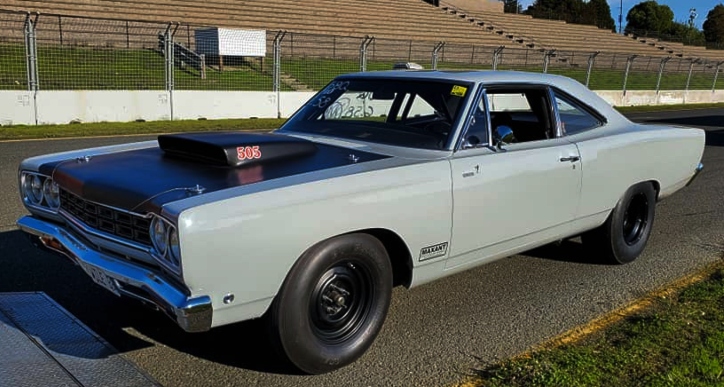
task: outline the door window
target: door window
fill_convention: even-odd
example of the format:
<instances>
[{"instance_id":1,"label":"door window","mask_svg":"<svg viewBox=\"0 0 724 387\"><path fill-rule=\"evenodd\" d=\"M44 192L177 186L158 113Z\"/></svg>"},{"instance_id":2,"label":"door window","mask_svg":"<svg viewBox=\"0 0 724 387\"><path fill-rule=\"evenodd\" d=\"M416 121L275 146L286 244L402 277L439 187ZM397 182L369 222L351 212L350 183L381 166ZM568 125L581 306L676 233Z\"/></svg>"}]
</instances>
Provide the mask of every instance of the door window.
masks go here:
<instances>
[{"instance_id":1,"label":"door window","mask_svg":"<svg viewBox=\"0 0 724 387\"><path fill-rule=\"evenodd\" d=\"M547 89L543 87L522 88L518 87L507 89L497 88L487 90L492 128L494 134L499 127L505 126L511 129L516 142L524 142L550 139L556 137L550 109L549 96Z\"/></svg>"}]
</instances>

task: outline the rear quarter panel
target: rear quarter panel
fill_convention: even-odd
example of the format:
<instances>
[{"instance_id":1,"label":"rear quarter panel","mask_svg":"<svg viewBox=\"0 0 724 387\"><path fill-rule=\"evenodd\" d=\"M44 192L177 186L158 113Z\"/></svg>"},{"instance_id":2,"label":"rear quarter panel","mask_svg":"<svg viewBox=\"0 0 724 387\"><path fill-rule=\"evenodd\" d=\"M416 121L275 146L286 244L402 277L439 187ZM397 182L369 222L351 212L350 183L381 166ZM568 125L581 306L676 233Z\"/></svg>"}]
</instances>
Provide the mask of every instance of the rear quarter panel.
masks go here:
<instances>
[{"instance_id":1,"label":"rear quarter panel","mask_svg":"<svg viewBox=\"0 0 724 387\"><path fill-rule=\"evenodd\" d=\"M702 129L628 123L609 129L604 129L598 136L595 129L590 132L572 136L568 139L575 142L579 148L583 167L581 200L578 212L579 218L610 211L629 187L642 181L656 181L660 187L660 198L669 195L681 188L692 175L702 157L705 141L704 133Z\"/></svg>"}]
</instances>

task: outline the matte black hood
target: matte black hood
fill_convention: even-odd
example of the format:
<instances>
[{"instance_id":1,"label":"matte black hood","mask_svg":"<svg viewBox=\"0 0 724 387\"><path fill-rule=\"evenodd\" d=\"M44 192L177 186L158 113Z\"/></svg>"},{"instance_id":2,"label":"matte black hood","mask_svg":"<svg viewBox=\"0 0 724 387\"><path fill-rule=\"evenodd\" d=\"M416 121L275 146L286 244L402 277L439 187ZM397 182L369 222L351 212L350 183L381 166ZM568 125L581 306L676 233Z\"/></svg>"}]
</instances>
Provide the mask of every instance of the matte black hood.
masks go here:
<instances>
[{"instance_id":1,"label":"matte black hood","mask_svg":"<svg viewBox=\"0 0 724 387\"><path fill-rule=\"evenodd\" d=\"M277 134L257 134L215 133L201 133L162 135L158 137L159 145L167 154L195 161L209 163L215 165L237 167L267 161L286 159L308 155L317 151L316 144L308 140Z\"/></svg>"},{"instance_id":2,"label":"matte black hood","mask_svg":"<svg viewBox=\"0 0 724 387\"><path fill-rule=\"evenodd\" d=\"M61 188L86 200L118 208L141 213L158 210L163 204L195 194L193 188L197 186L203 187L205 193L233 187L325 169L386 158L387 156L313 142L287 135L270 134L228 133L203 133L159 136L159 147L126 151L92 157L88 160L65 160L41 165L40 172L52 176Z\"/></svg>"}]
</instances>

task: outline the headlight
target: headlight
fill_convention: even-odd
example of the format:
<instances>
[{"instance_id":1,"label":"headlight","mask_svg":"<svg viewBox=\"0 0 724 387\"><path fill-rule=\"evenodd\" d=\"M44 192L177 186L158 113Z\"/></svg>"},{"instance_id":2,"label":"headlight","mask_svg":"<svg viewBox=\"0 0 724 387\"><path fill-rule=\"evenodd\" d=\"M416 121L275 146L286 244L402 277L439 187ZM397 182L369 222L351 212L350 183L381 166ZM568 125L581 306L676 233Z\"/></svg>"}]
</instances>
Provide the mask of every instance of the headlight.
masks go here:
<instances>
[{"instance_id":1,"label":"headlight","mask_svg":"<svg viewBox=\"0 0 724 387\"><path fill-rule=\"evenodd\" d=\"M172 227L169 234L169 257L173 265L180 266L180 245L178 235L178 231Z\"/></svg>"},{"instance_id":2,"label":"headlight","mask_svg":"<svg viewBox=\"0 0 724 387\"><path fill-rule=\"evenodd\" d=\"M22 172L20 176L20 189L23 200L26 205L31 206L37 209L48 210L56 214L60 207L60 188L56 182L51 178L36 172Z\"/></svg>"},{"instance_id":3,"label":"headlight","mask_svg":"<svg viewBox=\"0 0 724 387\"><path fill-rule=\"evenodd\" d=\"M43 198L43 181L39 175L31 174L25 174L23 181L23 192L25 196L31 204L38 205L42 204Z\"/></svg>"},{"instance_id":4,"label":"headlight","mask_svg":"<svg viewBox=\"0 0 724 387\"><path fill-rule=\"evenodd\" d=\"M179 275L181 274L181 265L180 244L178 232L174 225L160 216L154 216L149 229L150 235L155 252L154 256L163 266Z\"/></svg>"},{"instance_id":5,"label":"headlight","mask_svg":"<svg viewBox=\"0 0 724 387\"><path fill-rule=\"evenodd\" d=\"M150 227L150 231L151 237L154 247L160 256L165 256L168 246L168 228L165 222L161 219L155 216Z\"/></svg>"},{"instance_id":6,"label":"headlight","mask_svg":"<svg viewBox=\"0 0 724 387\"><path fill-rule=\"evenodd\" d=\"M60 206L60 202L59 185L52 180L53 179L47 178L43 184L42 194L44 197L48 206L53 210L57 210Z\"/></svg>"}]
</instances>

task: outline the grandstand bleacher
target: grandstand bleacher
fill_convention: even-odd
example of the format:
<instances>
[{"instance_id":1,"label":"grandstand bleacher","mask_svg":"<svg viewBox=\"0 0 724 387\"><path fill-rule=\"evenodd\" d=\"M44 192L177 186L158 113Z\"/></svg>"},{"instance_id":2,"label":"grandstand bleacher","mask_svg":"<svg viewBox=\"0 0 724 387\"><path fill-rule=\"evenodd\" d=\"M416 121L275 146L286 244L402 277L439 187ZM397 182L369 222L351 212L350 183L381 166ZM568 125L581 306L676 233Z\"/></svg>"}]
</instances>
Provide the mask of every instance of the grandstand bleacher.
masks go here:
<instances>
[{"instance_id":1,"label":"grandstand bleacher","mask_svg":"<svg viewBox=\"0 0 724 387\"><path fill-rule=\"evenodd\" d=\"M639 39L614 33L594 26L571 24L560 21L537 19L524 15L503 13L499 2L479 0L483 7L473 7L471 0L442 0L439 8L420 0L318 0L313 3L306 3L295 0L209 0L202 2L186 0L4 0L2 9L92 17L125 19L160 22L179 22L187 24L256 29L279 30L308 34L362 37L368 35L381 39L428 41L443 41L454 44L473 44L479 46L505 46L515 48L530 48L544 50L627 53L658 57L673 56L684 57L699 57L714 60L724 59L724 50L716 50L648 39Z\"/></svg>"}]
</instances>

